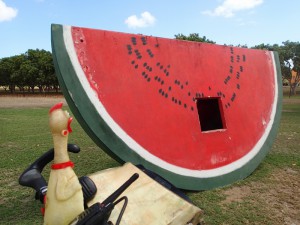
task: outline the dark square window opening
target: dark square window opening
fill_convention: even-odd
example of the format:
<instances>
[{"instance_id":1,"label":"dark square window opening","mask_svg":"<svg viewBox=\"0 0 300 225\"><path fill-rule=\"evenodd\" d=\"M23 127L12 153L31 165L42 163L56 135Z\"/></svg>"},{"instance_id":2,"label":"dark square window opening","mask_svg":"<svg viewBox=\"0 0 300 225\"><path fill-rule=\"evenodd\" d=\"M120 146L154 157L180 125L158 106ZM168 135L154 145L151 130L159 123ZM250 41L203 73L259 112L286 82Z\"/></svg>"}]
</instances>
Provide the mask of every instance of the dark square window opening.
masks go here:
<instances>
[{"instance_id":1,"label":"dark square window opening","mask_svg":"<svg viewBox=\"0 0 300 225\"><path fill-rule=\"evenodd\" d=\"M221 98L218 98L208 97L206 98L197 98L197 107L199 118L201 130L203 132L213 131L215 130L226 129L225 124L224 118L224 114L222 109Z\"/></svg>"}]
</instances>

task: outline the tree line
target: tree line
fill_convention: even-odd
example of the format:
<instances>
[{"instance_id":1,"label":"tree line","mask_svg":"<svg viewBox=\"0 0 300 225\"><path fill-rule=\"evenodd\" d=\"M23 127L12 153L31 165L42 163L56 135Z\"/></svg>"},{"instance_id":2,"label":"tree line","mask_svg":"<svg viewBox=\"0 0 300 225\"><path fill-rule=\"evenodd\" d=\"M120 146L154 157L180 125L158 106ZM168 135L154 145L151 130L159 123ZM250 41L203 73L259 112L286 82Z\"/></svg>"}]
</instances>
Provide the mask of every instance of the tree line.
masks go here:
<instances>
[{"instance_id":1,"label":"tree line","mask_svg":"<svg viewBox=\"0 0 300 225\"><path fill-rule=\"evenodd\" d=\"M44 50L34 49L30 49L23 54L0 59L0 85L5 91L14 93L17 87L19 91L24 92L26 91L35 92L37 88L40 92L59 91L59 86L54 67L51 52ZM296 88L300 81L299 73L300 69L300 43L298 42L284 41L281 45L277 44L269 45L271 44L260 44L250 48L255 49L261 49L265 50L276 51L279 53L279 57L283 82L288 82L291 88L291 94L295 94ZM215 42L205 37L206 36L200 37L198 33L193 33L187 36L182 34L175 35L175 39L210 43L215 44ZM237 47L249 48L245 45L238 45Z\"/></svg>"},{"instance_id":2,"label":"tree line","mask_svg":"<svg viewBox=\"0 0 300 225\"><path fill-rule=\"evenodd\" d=\"M36 88L41 92L48 92L53 90L58 92L59 87L57 77L56 78L51 52L44 50L34 49L29 49L26 53L14 56L4 58L0 59L0 85L6 92L15 93L16 91L27 92L35 92Z\"/></svg>"}]
</instances>

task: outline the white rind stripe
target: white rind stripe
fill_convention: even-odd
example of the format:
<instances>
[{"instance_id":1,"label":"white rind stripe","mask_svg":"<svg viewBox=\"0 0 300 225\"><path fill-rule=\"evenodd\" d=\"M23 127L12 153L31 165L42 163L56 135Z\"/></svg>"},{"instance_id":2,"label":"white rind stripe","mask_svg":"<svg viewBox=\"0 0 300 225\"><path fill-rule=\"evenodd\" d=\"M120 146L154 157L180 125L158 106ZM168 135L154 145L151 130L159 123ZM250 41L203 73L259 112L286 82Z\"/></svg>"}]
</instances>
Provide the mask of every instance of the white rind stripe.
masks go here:
<instances>
[{"instance_id":1,"label":"white rind stripe","mask_svg":"<svg viewBox=\"0 0 300 225\"><path fill-rule=\"evenodd\" d=\"M74 47L74 43L71 32L71 26L63 26L63 36L66 48L67 51L70 57L71 62L79 80L82 86L98 113L117 136L127 144L132 150L145 159L151 163L155 165L171 172L177 174L184 176L200 178L208 178L220 176L233 172L247 164L251 160L256 156L262 147L269 135L273 126L275 118L278 99L278 92L277 73L273 51L272 53L271 51L274 74L275 88L274 86L275 96L274 101L272 106L272 110L269 122L263 135L250 152L243 157L227 165L218 168L206 170L194 170L181 167L173 165L161 159L150 153L129 136L114 120L108 113L105 108L99 100L97 94L91 87L78 60L76 52Z\"/></svg>"}]
</instances>

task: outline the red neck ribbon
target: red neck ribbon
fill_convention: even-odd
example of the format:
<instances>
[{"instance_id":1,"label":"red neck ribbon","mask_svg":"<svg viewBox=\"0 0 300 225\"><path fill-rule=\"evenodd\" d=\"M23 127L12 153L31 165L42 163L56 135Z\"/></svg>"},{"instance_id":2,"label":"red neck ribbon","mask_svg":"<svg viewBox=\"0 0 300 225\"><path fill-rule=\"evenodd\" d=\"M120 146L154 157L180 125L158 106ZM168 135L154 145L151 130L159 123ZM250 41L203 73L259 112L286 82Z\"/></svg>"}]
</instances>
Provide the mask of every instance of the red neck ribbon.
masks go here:
<instances>
[{"instance_id":1,"label":"red neck ribbon","mask_svg":"<svg viewBox=\"0 0 300 225\"><path fill-rule=\"evenodd\" d=\"M62 169L69 167L73 167L72 168L74 167L74 163L71 161L66 161L68 162L53 164L51 165L51 169L55 170Z\"/></svg>"}]
</instances>

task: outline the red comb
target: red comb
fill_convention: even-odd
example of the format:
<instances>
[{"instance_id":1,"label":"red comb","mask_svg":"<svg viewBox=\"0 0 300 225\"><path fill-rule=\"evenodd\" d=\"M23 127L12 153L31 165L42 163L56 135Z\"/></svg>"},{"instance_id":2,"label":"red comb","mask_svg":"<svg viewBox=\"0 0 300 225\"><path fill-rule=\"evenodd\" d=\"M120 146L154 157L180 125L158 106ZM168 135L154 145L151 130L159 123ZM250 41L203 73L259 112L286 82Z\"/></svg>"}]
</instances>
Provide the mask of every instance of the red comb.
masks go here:
<instances>
[{"instance_id":1,"label":"red comb","mask_svg":"<svg viewBox=\"0 0 300 225\"><path fill-rule=\"evenodd\" d=\"M59 102L61 103L58 103L52 107L51 108L49 111L49 113L51 113L56 110L59 109L61 109L63 104L63 102Z\"/></svg>"}]
</instances>

